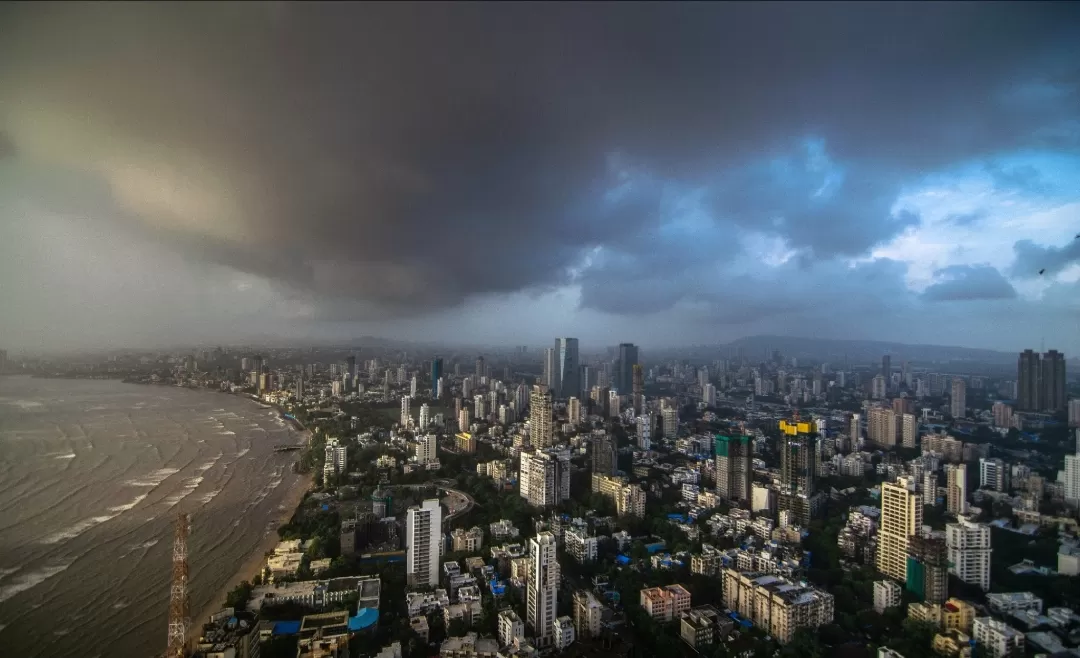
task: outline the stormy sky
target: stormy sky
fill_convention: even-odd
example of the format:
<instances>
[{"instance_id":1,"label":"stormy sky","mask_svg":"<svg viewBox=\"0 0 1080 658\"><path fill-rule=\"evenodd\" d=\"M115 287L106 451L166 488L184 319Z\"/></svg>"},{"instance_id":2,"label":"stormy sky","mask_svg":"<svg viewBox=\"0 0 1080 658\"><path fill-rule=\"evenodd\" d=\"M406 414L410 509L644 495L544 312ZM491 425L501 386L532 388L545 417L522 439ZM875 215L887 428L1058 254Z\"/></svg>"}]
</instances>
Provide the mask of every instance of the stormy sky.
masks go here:
<instances>
[{"instance_id":1,"label":"stormy sky","mask_svg":"<svg viewBox=\"0 0 1080 658\"><path fill-rule=\"evenodd\" d=\"M761 333L1017 349L1045 344L1080 352L1080 6L1028 3L650 4L256 4L6 4L0 18L0 346L30 349L239 341L263 335L319 340L369 335L459 343L536 344L567 334L597 347L627 340L654 346L711 343Z\"/></svg>"}]
</instances>

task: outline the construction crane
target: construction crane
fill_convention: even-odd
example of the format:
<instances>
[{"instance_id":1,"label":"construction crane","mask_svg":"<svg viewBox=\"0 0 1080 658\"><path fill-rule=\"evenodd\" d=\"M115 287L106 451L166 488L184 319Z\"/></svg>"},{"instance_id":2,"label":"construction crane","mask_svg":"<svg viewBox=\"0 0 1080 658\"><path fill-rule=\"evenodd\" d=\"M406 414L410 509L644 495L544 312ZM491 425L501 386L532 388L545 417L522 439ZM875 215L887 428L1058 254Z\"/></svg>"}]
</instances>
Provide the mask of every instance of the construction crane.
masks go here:
<instances>
[{"instance_id":1,"label":"construction crane","mask_svg":"<svg viewBox=\"0 0 1080 658\"><path fill-rule=\"evenodd\" d=\"M168 646L166 656L170 658L186 658L188 628L190 623L189 601L187 590L189 574L187 542L190 530L190 516L186 513L181 513L177 516L174 540L168 626Z\"/></svg>"}]
</instances>

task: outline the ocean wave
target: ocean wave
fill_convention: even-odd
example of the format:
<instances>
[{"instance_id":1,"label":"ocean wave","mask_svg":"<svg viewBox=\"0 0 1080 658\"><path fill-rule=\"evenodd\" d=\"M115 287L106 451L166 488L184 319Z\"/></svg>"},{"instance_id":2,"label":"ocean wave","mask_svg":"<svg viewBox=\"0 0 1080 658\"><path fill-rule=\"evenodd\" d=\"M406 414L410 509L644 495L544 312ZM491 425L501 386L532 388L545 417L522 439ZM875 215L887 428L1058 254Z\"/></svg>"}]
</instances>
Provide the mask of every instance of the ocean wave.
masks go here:
<instances>
[{"instance_id":1,"label":"ocean wave","mask_svg":"<svg viewBox=\"0 0 1080 658\"><path fill-rule=\"evenodd\" d=\"M23 410L34 409L44 407L44 403L30 400L4 400L3 403L12 406L16 406Z\"/></svg>"},{"instance_id":2,"label":"ocean wave","mask_svg":"<svg viewBox=\"0 0 1080 658\"><path fill-rule=\"evenodd\" d=\"M48 545L57 544L77 537L92 528L108 521L119 515L119 512L111 514L96 516L85 519L75 524L64 530L52 534L39 541L39 543Z\"/></svg>"},{"instance_id":3,"label":"ocean wave","mask_svg":"<svg viewBox=\"0 0 1080 658\"><path fill-rule=\"evenodd\" d=\"M235 435L235 432L231 431L221 431L216 433L219 435Z\"/></svg>"},{"instance_id":4,"label":"ocean wave","mask_svg":"<svg viewBox=\"0 0 1080 658\"><path fill-rule=\"evenodd\" d=\"M17 573L21 569L21 565L16 567L6 568L0 568L0 580L12 574Z\"/></svg>"},{"instance_id":5,"label":"ocean wave","mask_svg":"<svg viewBox=\"0 0 1080 658\"><path fill-rule=\"evenodd\" d=\"M109 512L123 512L132 509L141 502L146 499L148 494L143 494L136 497L128 504L107 508Z\"/></svg>"},{"instance_id":6,"label":"ocean wave","mask_svg":"<svg viewBox=\"0 0 1080 658\"><path fill-rule=\"evenodd\" d=\"M53 459L60 460L64 460L73 459L77 456L74 452L70 452L72 453L57 455Z\"/></svg>"},{"instance_id":7,"label":"ocean wave","mask_svg":"<svg viewBox=\"0 0 1080 658\"><path fill-rule=\"evenodd\" d=\"M161 468L145 476L126 481L124 484L128 486L145 487L155 487L159 485L166 479L180 470L176 468Z\"/></svg>"},{"instance_id":8,"label":"ocean wave","mask_svg":"<svg viewBox=\"0 0 1080 658\"><path fill-rule=\"evenodd\" d=\"M237 453L237 458L239 458L245 456L250 450L250 448L245 448L243 449Z\"/></svg>"},{"instance_id":9,"label":"ocean wave","mask_svg":"<svg viewBox=\"0 0 1080 658\"><path fill-rule=\"evenodd\" d=\"M30 589L58 574L62 572L71 566L71 562L43 567L34 571L27 573L13 579L12 583L4 586L0 586L0 602L3 602L22 592Z\"/></svg>"},{"instance_id":10,"label":"ocean wave","mask_svg":"<svg viewBox=\"0 0 1080 658\"><path fill-rule=\"evenodd\" d=\"M216 496L222 492L222 489L216 489L216 490L209 492L205 494L198 499L201 504L206 504L212 501Z\"/></svg>"},{"instance_id":11,"label":"ocean wave","mask_svg":"<svg viewBox=\"0 0 1080 658\"><path fill-rule=\"evenodd\" d=\"M169 508L173 507L196 490L203 480L202 475L186 479L184 486L176 493L165 498L164 501Z\"/></svg>"}]
</instances>

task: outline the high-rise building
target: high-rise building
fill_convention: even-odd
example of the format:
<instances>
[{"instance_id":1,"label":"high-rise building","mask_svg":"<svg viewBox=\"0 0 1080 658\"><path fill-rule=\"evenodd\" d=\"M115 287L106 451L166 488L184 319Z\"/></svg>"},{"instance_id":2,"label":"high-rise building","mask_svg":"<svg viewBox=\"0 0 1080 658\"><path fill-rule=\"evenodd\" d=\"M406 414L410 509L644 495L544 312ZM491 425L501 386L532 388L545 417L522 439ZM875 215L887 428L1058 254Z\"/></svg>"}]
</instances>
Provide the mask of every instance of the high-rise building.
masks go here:
<instances>
[{"instance_id":1,"label":"high-rise building","mask_svg":"<svg viewBox=\"0 0 1080 658\"><path fill-rule=\"evenodd\" d=\"M678 434L679 417L677 407L673 405L669 405L665 404L661 410L662 429L664 438L669 439L675 439Z\"/></svg>"},{"instance_id":2,"label":"high-rise building","mask_svg":"<svg viewBox=\"0 0 1080 658\"><path fill-rule=\"evenodd\" d=\"M526 603L527 611L527 623L531 630L537 646L541 648L549 646L552 642L553 629L552 625L557 613L557 594L560 578L560 568L557 558L557 543L554 534L544 531L529 539L529 548Z\"/></svg>"},{"instance_id":3,"label":"high-rise building","mask_svg":"<svg viewBox=\"0 0 1080 658\"><path fill-rule=\"evenodd\" d=\"M559 338L555 340L556 363L555 382L554 387L555 397L562 399L580 395L582 388L579 378L580 374L579 347L577 338Z\"/></svg>"},{"instance_id":4,"label":"high-rise building","mask_svg":"<svg viewBox=\"0 0 1080 658\"><path fill-rule=\"evenodd\" d=\"M751 499L752 471L752 439L748 436L734 436L716 435L714 442L716 469L716 494L726 500L750 503Z\"/></svg>"},{"instance_id":5,"label":"high-rise building","mask_svg":"<svg viewBox=\"0 0 1080 658\"><path fill-rule=\"evenodd\" d=\"M419 421L419 428L421 431L426 430L431 421L430 412L430 406L425 403L420 406Z\"/></svg>"},{"instance_id":6,"label":"high-rise building","mask_svg":"<svg viewBox=\"0 0 1080 658\"><path fill-rule=\"evenodd\" d=\"M849 433L852 450L858 450L860 446L860 441L862 434L861 423L862 419L860 414L854 413L849 420Z\"/></svg>"},{"instance_id":7,"label":"high-rise building","mask_svg":"<svg viewBox=\"0 0 1080 658\"><path fill-rule=\"evenodd\" d=\"M570 397L567 404L568 418L569 422L575 424L583 421L582 408L580 400L576 397Z\"/></svg>"},{"instance_id":8,"label":"high-rise building","mask_svg":"<svg viewBox=\"0 0 1080 658\"><path fill-rule=\"evenodd\" d=\"M888 408L874 407L869 409L868 420L868 437L872 442L881 447L888 448L894 447L897 443L897 418L893 410Z\"/></svg>"},{"instance_id":9,"label":"high-rise building","mask_svg":"<svg viewBox=\"0 0 1080 658\"><path fill-rule=\"evenodd\" d=\"M988 525L975 522L966 517L961 516L956 523L946 524L946 538L950 571L964 582L980 586L984 591L988 591L990 586L991 533Z\"/></svg>"},{"instance_id":10,"label":"high-rise building","mask_svg":"<svg viewBox=\"0 0 1080 658\"><path fill-rule=\"evenodd\" d=\"M1065 355L1055 350L1050 350L1042 355L1041 370L1041 391L1040 400L1042 409L1057 412L1065 409L1067 401L1066 374L1066 364Z\"/></svg>"},{"instance_id":11,"label":"high-rise building","mask_svg":"<svg viewBox=\"0 0 1080 658\"><path fill-rule=\"evenodd\" d=\"M408 508L406 528L406 557L407 579L411 587L437 586L439 581L439 559L443 542L442 529L442 509L438 499L428 499L418 506Z\"/></svg>"},{"instance_id":12,"label":"high-rise building","mask_svg":"<svg viewBox=\"0 0 1080 658\"><path fill-rule=\"evenodd\" d=\"M615 442L611 436L605 434L601 436L594 436L591 441L592 459L592 472L604 475L611 475L615 474L617 467L617 455Z\"/></svg>"},{"instance_id":13,"label":"high-rise building","mask_svg":"<svg viewBox=\"0 0 1080 658\"><path fill-rule=\"evenodd\" d=\"M531 442L534 447L543 448L551 446L554 441L553 414L553 402L551 393L547 386L541 385L534 385L530 397L530 412L529 417Z\"/></svg>"},{"instance_id":14,"label":"high-rise building","mask_svg":"<svg viewBox=\"0 0 1080 658\"><path fill-rule=\"evenodd\" d=\"M399 424L403 427L408 427L411 419L410 409L411 397L409 396L402 396L401 401L400 419Z\"/></svg>"},{"instance_id":15,"label":"high-rise building","mask_svg":"<svg viewBox=\"0 0 1080 658\"><path fill-rule=\"evenodd\" d=\"M1007 493L1009 489L1009 467L1003 460L996 458L980 458L980 488L1003 492Z\"/></svg>"},{"instance_id":16,"label":"high-rise building","mask_svg":"<svg viewBox=\"0 0 1080 658\"><path fill-rule=\"evenodd\" d=\"M909 413L905 413L900 417L901 441L901 445L905 448L916 448L918 433L918 421L916 415Z\"/></svg>"},{"instance_id":17,"label":"high-rise building","mask_svg":"<svg viewBox=\"0 0 1080 658\"><path fill-rule=\"evenodd\" d=\"M443 359L440 357L435 357L432 362L431 375L431 395L436 398L441 398L440 382L443 371Z\"/></svg>"},{"instance_id":18,"label":"high-rise building","mask_svg":"<svg viewBox=\"0 0 1080 658\"><path fill-rule=\"evenodd\" d=\"M950 410L952 417L958 419L966 417L966 384L964 380L960 378L953 378L951 387Z\"/></svg>"},{"instance_id":19,"label":"high-rise building","mask_svg":"<svg viewBox=\"0 0 1080 658\"><path fill-rule=\"evenodd\" d=\"M485 361L483 356L478 356L475 363L475 375L479 383L480 379L486 376L486 370Z\"/></svg>"},{"instance_id":20,"label":"high-rise building","mask_svg":"<svg viewBox=\"0 0 1080 658\"><path fill-rule=\"evenodd\" d=\"M946 474L946 510L951 514L962 515L967 513L967 473L965 464L949 464L945 466Z\"/></svg>"},{"instance_id":21,"label":"high-rise building","mask_svg":"<svg viewBox=\"0 0 1080 658\"><path fill-rule=\"evenodd\" d=\"M930 603L943 604L948 597L948 552L945 538L938 533L928 535L918 534L909 538L906 588L924 601Z\"/></svg>"},{"instance_id":22,"label":"high-rise building","mask_svg":"<svg viewBox=\"0 0 1080 658\"><path fill-rule=\"evenodd\" d=\"M874 399L884 399L887 394L887 383L885 377L879 374L873 377L871 381L871 397Z\"/></svg>"},{"instance_id":23,"label":"high-rise building","mask_svg":"<svg viewBox=\"0 0 1080 658\"><path fill-rule=\"evenodd\" d=\"M522 453L519 471L519 495L532 505L538 507L550 507L569 499L570 472L569 459L549 452L537 452L535 453Z\"/></svg>"},{"instance_id":24,"label":"high-rise building","mask_svg":"<svg viewBox=\"0 0 1080 658\"><path fill-rule=\"evenodd\" d=\"M1066 455L1064 459L1064 469L1061 474L1064 485L1064 496L1067 502L1075 506L1080 503L1080 430L1076 430L1076 449L1074 454Z\"/></svg>"},{"instance_id":25,"label":"high-rise building","mask_svg":"<svg viewBox=\"0 0 1080 658\"><path fill-rule=\"evenodd\" d=\"M883 377L886 383L890 382L892 377L891 360L891 355L884 355L882 358L881 376Z\"/></svg>"},{"instance_id":26,"label":"high-rise building","mask_svg":"<svg viewBox=\"0 0 1080 658\"><path fill-rule=\"evenodd\" d=\"M633 366L639 363L638 347L631 343L621 343L618 348L618 363L616 384L614 388L621 394L633 393Z\"/></svg>"},{"instance_id":27,"label":"high-rise building","mask_svg":"<svg viewBox=\"0 0 1080 658\"><path fill-rule=\"evenodd\" d=\"M993 423L995 427L1002 428L1009 428L1012 424L1012 408L1006 403L1002 401L995 401L992 407Z\"/></svg>"},{"instance_id":28,"label":"high-rise building","mask_svg":"<svg viewBox=\"0 0 1080 658\"><path fill-rule=\"evenodd\" d=\"M632 370L632 393L633 397L632 401L635 413L640 414L644 407L644 375L642 366L639 364L634 364Z\"/></svg>"},{"instance_id":29,"label":"high-rise building","mask_svg":"<svg viewBox=\"0 0 1080 658\"><path fill-rule=\"evenodd\" d=\"M781 483L778 502L778 510L790 512L801 526L806 527L819 510L820 498L816 491L816 482L818 474L818 439L813 427L810 423L797 421L792 423L783 420L778 424L781 431Z\"/></svg>"},{"instance_id":30,"label":"high-rise building","mask_svg":"<svg viewBox=\"0 0 1080 658\"><path fill-rule=\"evenodd\" d=\"M1041 360L1038 353L1028 349L1021 352L1018 359L1017 384L1018 391L1017 406L1020 411L1037 411L1042 409L1041 402Z\"/></svg>"},{"instance_id":31,"label":"high-rise building","mask_svg":"<svg viewBox=\"0 0 1080 658\"><path fill-rule=\"evenodd\" d=\"M702 402L708 407L715 407L716 403L716 389L714 385L708 382L703 388L702 397Z\"/></svg>"},{"instance_id":32,"label":"high-rise building","mask_svg":"<svg viewBox=\"0 0 1080 658\"><path fill-rule=\"evenodd\" d=\"M923 508L921 496L914 492L914 483L907 478L901 477L894 483L883 483L881 487L881 519L878 540L876 566L880 572L900 582L907 583L907 563L910 538L918 532L922 524L923 516Z\"/></svg>"},{"instance_id":33,"label":"high-rise building","mask_svg":"<svg viewBox=\"0 0 1080 658\"><path fill-rule=\"evenodd\" d=\"M556 378L557 376L557 351L553 348L545 348L544 353L543 370L540 383L550 389L554 389L557 384Z\"/></svg>"},{"instance_id":34,"label":"high-rise building","mask_svg":"<svg viewBox=\"0 0 1080 658\"><path fill-rule=\"evenodd\" d=\"M1070 400L1068 404L1068 426L1073 428L1080 427L1080 398L1075 398L1077 399Z\"/></svg>"}]
</instances>

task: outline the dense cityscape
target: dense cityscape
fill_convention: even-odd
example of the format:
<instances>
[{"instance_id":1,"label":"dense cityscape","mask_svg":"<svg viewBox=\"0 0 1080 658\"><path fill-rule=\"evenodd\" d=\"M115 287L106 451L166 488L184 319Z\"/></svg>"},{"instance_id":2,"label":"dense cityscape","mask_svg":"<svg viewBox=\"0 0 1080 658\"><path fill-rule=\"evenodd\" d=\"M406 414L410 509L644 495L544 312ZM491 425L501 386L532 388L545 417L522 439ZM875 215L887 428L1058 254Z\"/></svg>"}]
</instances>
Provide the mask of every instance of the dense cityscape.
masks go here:
<instances>
[{"instance_id":1,"label":"dense cityscape","mask_svg":"<svg viewBox=\"0 0 1080 658\"><path fill-rule=\"evenodd\" d=\"M258 572L247 574L210 619L191 619L184 650L194 656L423 656L464 657L562 655L820 656L827 652L878 657L1067 655L1080 643L1080 399L1061 352L1025 350L1009 365L966 361L923 362L887 353L876 363L849 363L733 345L654 357L630 342L589 354L572 338L559 338L552 347L465 351L393 346L291 349L220 348L165 352L119 352L58 360L25 356L0 360L9 376L116 378L140 384L210 389L257 400L305 430L305 443L275 447L298 454L294 468L310 475L310 488Z\"/></svg>"}]
</instances>

